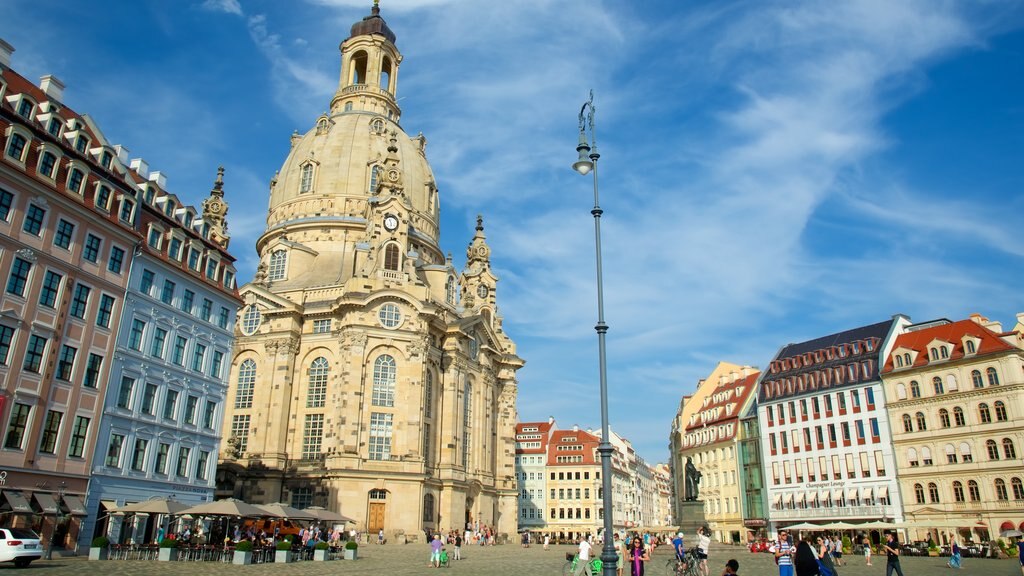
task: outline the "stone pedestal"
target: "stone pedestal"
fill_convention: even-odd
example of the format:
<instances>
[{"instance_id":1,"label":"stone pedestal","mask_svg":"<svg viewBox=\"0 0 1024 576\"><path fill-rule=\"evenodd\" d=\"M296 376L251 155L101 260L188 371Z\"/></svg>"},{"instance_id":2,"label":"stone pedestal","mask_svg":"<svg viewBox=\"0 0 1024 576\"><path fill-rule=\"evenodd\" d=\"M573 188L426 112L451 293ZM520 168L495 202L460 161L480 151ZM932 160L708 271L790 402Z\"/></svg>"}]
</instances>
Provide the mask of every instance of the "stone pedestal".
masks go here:
<instances>
[{"instance_id":1,"label":"stone pedestal","mask_svg":"<svg viewBox=\"0 0 1024 576\"><path fill-rule=\"evenodd\" d=\"M678 521L679 529L686 535L686 542L688 547L692 544L696 545L695 535L696 537L697 528L707 526L705 515L704 504L702 501L685 501L680 503L680 513L681 517Z\"/></svg>"}]
</instances>

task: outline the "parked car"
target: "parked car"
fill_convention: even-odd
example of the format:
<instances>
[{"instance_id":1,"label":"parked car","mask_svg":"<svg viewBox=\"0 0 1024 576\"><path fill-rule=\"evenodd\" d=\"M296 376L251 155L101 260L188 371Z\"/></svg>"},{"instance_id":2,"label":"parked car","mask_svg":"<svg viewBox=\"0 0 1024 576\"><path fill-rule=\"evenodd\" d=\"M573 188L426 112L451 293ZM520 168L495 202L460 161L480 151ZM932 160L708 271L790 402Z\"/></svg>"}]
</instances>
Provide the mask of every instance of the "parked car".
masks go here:
<instances>
[{"instance_id":1,"label":"parked car","mask_svg":"<svg viewBox=\"0 0 1024 576\"><path fill-rule=\"evenodd\" d=\"M31 562L41 558L41 548L39 536L32 530L20 528L0 528L0 562L13 562L18 569L28 567Z\"/></svg>"}]
</instances>

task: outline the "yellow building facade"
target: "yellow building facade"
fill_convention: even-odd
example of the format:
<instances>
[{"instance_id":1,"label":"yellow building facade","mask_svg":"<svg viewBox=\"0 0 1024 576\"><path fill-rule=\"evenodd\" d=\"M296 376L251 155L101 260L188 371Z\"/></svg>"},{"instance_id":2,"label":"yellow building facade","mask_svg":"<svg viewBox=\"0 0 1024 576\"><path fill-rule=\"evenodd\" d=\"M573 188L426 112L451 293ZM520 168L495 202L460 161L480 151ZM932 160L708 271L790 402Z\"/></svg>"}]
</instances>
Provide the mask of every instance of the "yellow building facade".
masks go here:
<instances>
[{"instance_id":1,"label":"yellow building facade","mask_svg":"<svg viewBox=\"0 0 1024 576\"><path fill-rule=\"evenodd\" d=\"M244 303L237 328L218 477L218 494L260 503L282 501L297 507L320 505L354 518L357 530L384 533L391 540L418 540L426 530L489 526L502 535L516 532L517 494L514 471L517 371L523 365L498 313L496 283L482 221L479 217L463 271L457 271L440 247L439 192L425 153L426 137L407 135L399 123L397 80L401 56L376 4L370 15L353 25L350 36L341 44L341 81L328 109L305 134L293 134L290 153L271 184L267 228L257 242L260 263L254 280L239 290Z\"/></svg>"},{"instance_id":2,"label":"yellow building facade","mask_svg":"<svg viewBox=\"0 0 1024 576\"><path fill-rule=\"evenodd\" d=\"M977 315L957 322L942 320L909 327L895 342L882 373L906 518L923 526L936 526L931 530L934 540L945 544L953 532L963 541L983 542L1007 529L1024 529L1024 335L1019 328L1005 333L998 324ZM915 537L926 538L925 529Z\"/></svg>"}]
</instances>

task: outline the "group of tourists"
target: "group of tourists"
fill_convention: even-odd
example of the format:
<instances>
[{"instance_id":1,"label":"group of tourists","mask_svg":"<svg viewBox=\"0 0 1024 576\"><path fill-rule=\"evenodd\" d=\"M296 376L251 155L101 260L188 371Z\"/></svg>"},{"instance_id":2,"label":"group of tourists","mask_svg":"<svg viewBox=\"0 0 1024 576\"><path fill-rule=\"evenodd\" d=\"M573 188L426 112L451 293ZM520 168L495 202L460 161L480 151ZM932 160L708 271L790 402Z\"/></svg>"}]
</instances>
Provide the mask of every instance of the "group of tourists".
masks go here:
<instances>
[{"instance_id":1,"label":"group of tourists","mask_svg":"<svg viewBox=\"0 0 1024 576\"><path fill-rule=\"evenodd\" d=\"M805 537L795 545L787 530L779 530L778 543L769 549L774 555L779 568L779 576L838 576L836 567L846 565L842 559L842 541L838 538L832 538L828 536ZM886 576L891 576L894 571L899 576L903 576L900 560L900 546L894 533L888 533L882 548L886 554ZM866 565L870 565L870 542L865 547Z\"/></svg>"}]
</instances>

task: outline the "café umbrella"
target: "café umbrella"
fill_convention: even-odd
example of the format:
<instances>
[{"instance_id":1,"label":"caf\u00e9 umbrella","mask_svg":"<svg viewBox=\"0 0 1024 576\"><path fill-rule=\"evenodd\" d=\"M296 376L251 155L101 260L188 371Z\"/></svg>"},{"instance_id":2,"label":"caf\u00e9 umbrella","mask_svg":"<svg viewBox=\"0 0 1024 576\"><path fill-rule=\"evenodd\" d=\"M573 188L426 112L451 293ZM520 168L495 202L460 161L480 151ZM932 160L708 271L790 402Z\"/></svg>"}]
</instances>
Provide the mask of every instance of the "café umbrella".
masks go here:
<instances>
[{"instance_id":1,"label":"caf\u00e9 umbrella","mask_svg":"<svg viewBox=\"0 0 1024 576\"><path fill-rule=\"evenodd\" d=\"M263 509L236 499L230 499L218 500L194 506L181 511L180 514L189 514L195 516L219 516L252 517L256 518L274 515Z\"/></svg>"}]
</instances>

